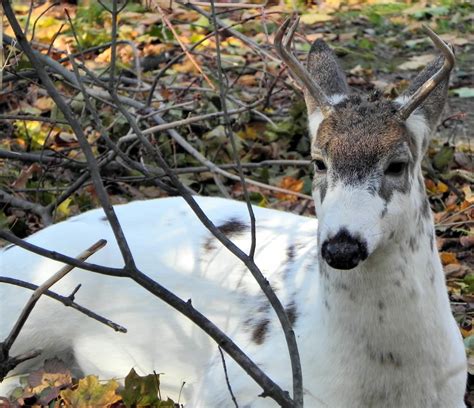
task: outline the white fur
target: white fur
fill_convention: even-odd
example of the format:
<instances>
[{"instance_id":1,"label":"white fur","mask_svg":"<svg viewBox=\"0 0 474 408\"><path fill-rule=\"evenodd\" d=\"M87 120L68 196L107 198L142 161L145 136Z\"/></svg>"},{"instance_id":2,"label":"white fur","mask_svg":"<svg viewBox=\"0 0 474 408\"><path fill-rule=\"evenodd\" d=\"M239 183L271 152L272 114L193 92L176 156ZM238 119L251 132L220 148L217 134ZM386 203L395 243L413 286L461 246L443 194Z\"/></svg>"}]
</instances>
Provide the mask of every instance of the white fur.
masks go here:
<instances>
[{"instance_id":1,"label":"white fur","mask_svg":"<svg viewBox=\"0 0 474 408\"><path fill-rule=\"evenodd\" d=\"M367 242L369 253L373 252L377 248L382 236L382 228L380 215L384 208L383 200L378 196L371 195L365 185L349 186L345 185L340 181L338 181L324 200L321 207L319 220L320 224L319 238L322 242L334 236L343 228L347 229L351 234L362 237L366 243ZM365 211L359 211L362 207ZM353 216L357 213L357 217Z\"/></svg>"},{"instance_id":2,"label":"white fur","mask_svg":"<svg viewBox=\"0 0 474 408\"><path fill-rule=\"evenodd\" d=\"M303 368L306 407L462 408L466 361L459 331L451 314L442 270L436 250L431 251L427 233L419 237L419 251L409 252L403 245L410 234L417 234L416 211L421 203L417 187L408 196L400 194L393 197L388 211L395 211L397 234L393 241L381 240L364 263L349 272L330 269L318 256L316 220L255 207L258 228L256 261L286 307L292 301L296 304L297 318L294 328L298 340ZM98 375L102 378L123 377L133 366L141 375L155 371L162 373L162 393L175 398L183 380L187 408L233 407L226 387L221 361L215 345L192 323L130 281L75 270L52 289L67 296L79 282L83 284L76 297L77 302L126 327L128 334L120 334L50 299L42 297L12 351L14 355L35 348L43 348L45 358L71 348L82 371ZM116 210L140 269L184 299L192 299L192 304L220 326L283 388L291 391L291 373L284 338L272 312L268 313L271 323L263 344L259 345L251 340L253 325L258 324L264 300L253 279L240 262L211 237L180 197L117 205ZM90 259L94 263L119 267L123 264L108 224L102 220L102 211L94 210L48 228L30 237L30 242L74 256L100 238L106 238L109 244ZM350 230L369 230L378 217L377 211L370 211L368 196L358 203L357 197L336 189L328 192L325 201L333 203L338 210L327 207L319 209L323 225L348 224ZM44 259L15 247L0 253L0 273L39 284L60 267L59 263ZM272 400L258 397L262 390L227 357L230 382L240 407L276 407ZM29 295L28 290L0 284L0 338L4 338ZM217 198L198 198L198 203L217 225L231 219L249 222L245 204ZM250 235L248 231L232 238L245 251L249 250ZM392 354L401 364L380 364L379 353ZM432 222L424 220L423 230L433 229ZM25 363L16 372L26 372L31 368ZM203 248L205 242L216 247L209 252ZM293 247L295 257L288 258L288 247ZM1 384L0 396L10 385Z\"/></svg>"},{"instance_id":3,"label":"white fur","mask_svg":"<svg viewBox=\"0 0 474 408\"><path fill-rule=\"evenodd\" d=\"M423 142L430 136L431 130L427 121L423 114L416 110L408 117L405 123L410 132L412 133L415 138L418 147L423 146ZM409 97L407 96L401 96L397 98L396 97L395 102L402 106L408 101Z\"/></svg>"}]
</instances>

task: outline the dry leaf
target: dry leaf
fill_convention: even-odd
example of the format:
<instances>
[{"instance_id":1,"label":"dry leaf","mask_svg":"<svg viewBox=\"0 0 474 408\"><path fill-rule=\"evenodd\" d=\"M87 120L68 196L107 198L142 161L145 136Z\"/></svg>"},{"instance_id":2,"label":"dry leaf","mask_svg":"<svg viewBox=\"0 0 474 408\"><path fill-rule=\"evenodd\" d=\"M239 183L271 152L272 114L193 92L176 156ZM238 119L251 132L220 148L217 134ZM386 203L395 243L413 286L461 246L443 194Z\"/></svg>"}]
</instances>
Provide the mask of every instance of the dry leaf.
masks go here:
<instances>
[{"instance_id":1,"label":"dry leaf","mask_svg":"<svg viewBox=\"0 0 474 408\"><path fill-rule=\"evenodd\" d=\"M430 62L435 58L432 54L425 54L423 55L416 55L412 57L406 62L398 66L399 69L404 70L417 70L421 68L423 68Z\"/></svg>"},{"instance_id":2,"label":"dry leaf","mask_svg":"<svg viewBox=\"0 0 474 408\"><path fill-rule=\"evenodd\" d=\"M458 264L459 262L457 259L455 254L451 252L441 252L440 255L441 260L443 264L443 265L454 264Z\"/></svg>"},{"instance_id":3,"label":"dry leaf","mask_svg":"<svg viewBox=\"0 0 474 408\"><path fill-rule=\"evenodd\" d=\"M325 22L330 21L334 19L334 16L329 15L316 12L314 12L314 13L301 15L300 21L307 25L312 25L319 22Z\"/></svg>"},{"instance_id":4,"label":"dry leaf","mask_svg":"<svg viewBox=\"0 0 474 408\"><path fill-rule=\"evenodd\" d=\"M119 386L118 382L111 380L105 384L101 384L96 376L90 375L78 381L80 382L75 390L68 389L60 392L60 394L62 399L66 406L72 408L97 408L95 407L107 408L122 398L114 392Z\"/></svg>"},{"instance_id":5,"label":"dry leaf","mask_svg":"<svg viewBox=\"0 0 474 408\"><path fill-rule=\"evenodd\" d=\"M283 177L279 185L279 187L296 192L301 192L302 188L303 188L304 182L302 179L296 179L292 177L288 176L284 176L286 177ZM295 201L297 199L296 196L289 194L281 193L277 193L276 195L278 199L283 200Z\"/></svg>"}]
</instances>

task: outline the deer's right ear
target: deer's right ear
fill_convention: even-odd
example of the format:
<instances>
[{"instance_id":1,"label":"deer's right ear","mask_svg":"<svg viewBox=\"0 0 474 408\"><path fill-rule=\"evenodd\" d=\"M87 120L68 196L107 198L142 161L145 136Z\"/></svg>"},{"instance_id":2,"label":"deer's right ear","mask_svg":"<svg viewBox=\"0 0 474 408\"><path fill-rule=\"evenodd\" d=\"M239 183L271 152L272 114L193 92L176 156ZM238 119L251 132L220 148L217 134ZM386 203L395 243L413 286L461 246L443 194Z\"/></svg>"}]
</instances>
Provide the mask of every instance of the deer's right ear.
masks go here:
<instances>
[{"instance_id":1,"label":"deer's right ear","mask_svg":"<svg viewBox=\"0 0 474 408\"><path fill-rule=\"evenodd\" d=\"M336 104L346 97L349 92L349 87L344 72L340 67L334 54L330 47L322 40L319 39L313 43L308 56L307 63L307 69L311 77L322 89L329 99L332 104ZM315 136L318 128L323 119L323 116L318 101L305 89L304 94L307 107L310 133L311 138Z\"/></svg>"}]
</instances>

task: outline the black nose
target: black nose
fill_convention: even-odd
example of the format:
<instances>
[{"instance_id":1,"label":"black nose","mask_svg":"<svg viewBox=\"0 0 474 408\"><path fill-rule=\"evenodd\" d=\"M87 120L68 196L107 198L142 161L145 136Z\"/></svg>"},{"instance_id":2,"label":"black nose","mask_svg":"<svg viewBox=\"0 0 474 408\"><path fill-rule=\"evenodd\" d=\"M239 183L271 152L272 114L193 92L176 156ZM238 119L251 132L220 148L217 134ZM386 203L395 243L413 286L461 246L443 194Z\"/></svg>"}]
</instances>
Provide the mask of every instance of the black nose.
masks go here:
<instances>
[{"instance_id":1,"label":"black nose","mask_svg":"<svg viewBox=\"0 0 474 408\"><path fill-rule=\"evenodd\" d=\"M323 243L321 254L325 261L332 267L336 269L348 270L356 267L359 263L367 258L367 247L366 243L359 239L353 237L346 229L342 229L334 236Z\"/></svg>"}]
</instances>

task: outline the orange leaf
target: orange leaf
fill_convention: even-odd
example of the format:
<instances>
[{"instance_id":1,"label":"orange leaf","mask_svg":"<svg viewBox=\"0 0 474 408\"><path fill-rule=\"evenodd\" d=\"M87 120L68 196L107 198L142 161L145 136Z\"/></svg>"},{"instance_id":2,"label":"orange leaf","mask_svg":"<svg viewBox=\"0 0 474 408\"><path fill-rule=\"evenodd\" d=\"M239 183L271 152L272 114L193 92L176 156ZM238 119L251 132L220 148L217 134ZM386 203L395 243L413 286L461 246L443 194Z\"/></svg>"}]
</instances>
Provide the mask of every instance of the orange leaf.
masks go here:
<instances>
[{"instance_id":1,"label":"orange leaf","mask_svg":"<svg viewBox=\"0 0 474 408\"><path fill-rule=\"evenodd\" d=\"M451 252L441 252L440 255L441 260L443 264L443 265L454 264L458 264L459 262L457 259L455 254Z\"/></svg>"},{"instance_id":2,"label":"orange leaf","mask_svg":"<svg viewBox=\"0 0 474 408\"><path fill-rule=\"evenodd\" d=\"M300 193L303 187L304 183L305 182L301 179L296 179L292 177L288 176L284 176L286 177L283 177L279 185L279 187L296 192ZM278 199L283 200L287 200L292 201L296 200L296 196L289 194L281 193L277 193L276 195Z\"/></svg>"}]
</instances>

